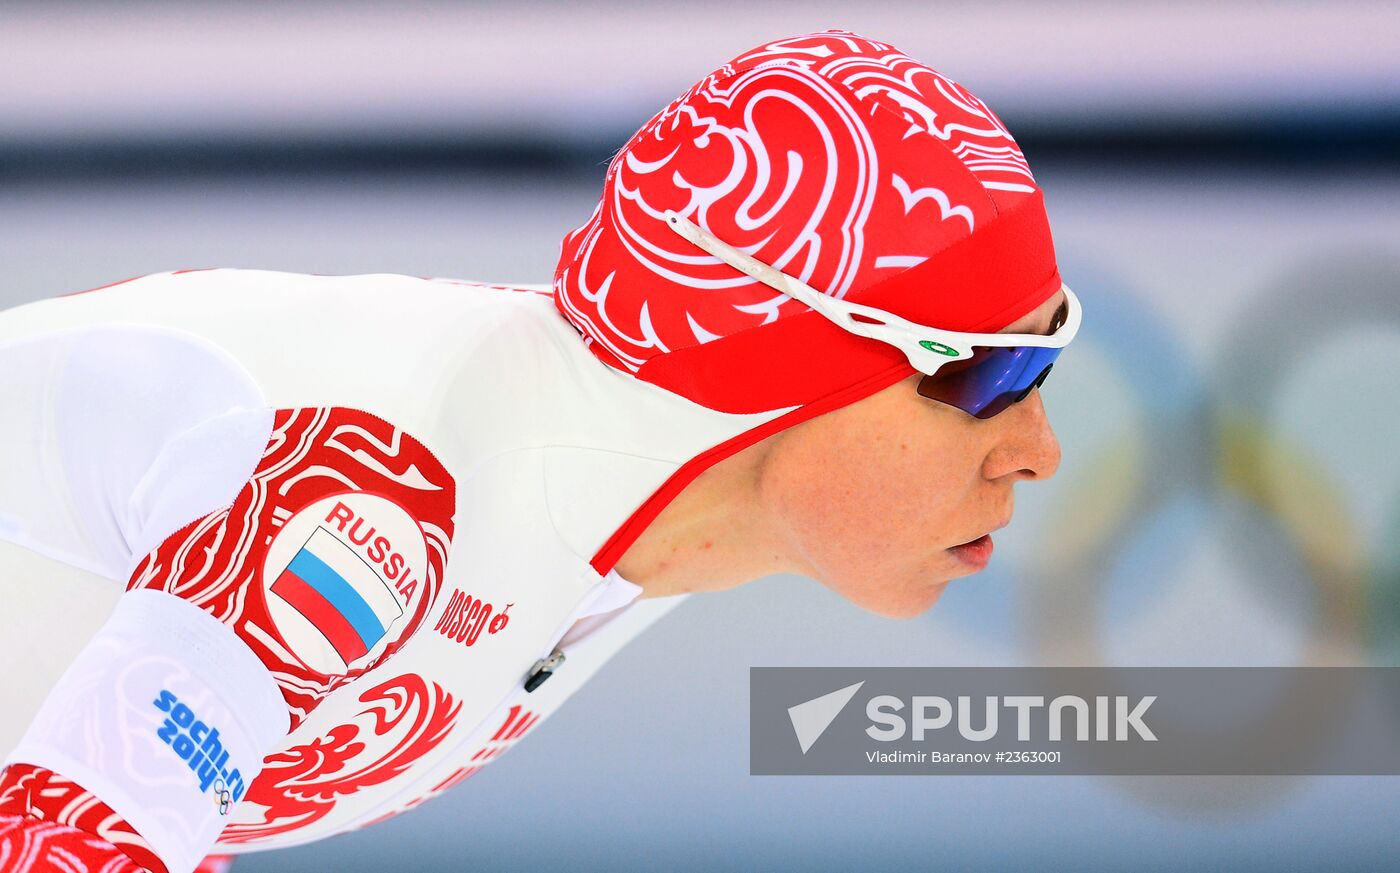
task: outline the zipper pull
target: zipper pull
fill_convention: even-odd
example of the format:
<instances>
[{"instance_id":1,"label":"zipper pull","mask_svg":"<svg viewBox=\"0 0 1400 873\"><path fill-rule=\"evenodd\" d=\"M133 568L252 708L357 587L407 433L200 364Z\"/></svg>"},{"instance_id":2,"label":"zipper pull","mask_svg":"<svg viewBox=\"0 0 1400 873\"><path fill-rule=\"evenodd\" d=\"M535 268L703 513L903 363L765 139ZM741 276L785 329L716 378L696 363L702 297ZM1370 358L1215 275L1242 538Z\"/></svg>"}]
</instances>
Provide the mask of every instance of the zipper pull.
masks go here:
<instances>
[{"instance_id":1,"label":"zipper pull","mask_svg":"<svg viewBox=\"0 0 1400 873\"><path fill-rule=\"evenodd\" d=\"M547 658L538 660L533 666L525 681L524 686L526 692L532 692L551 676L556 669L565 661L565 653L559 649L555 649Z\"/></svg>"}]
</instances>

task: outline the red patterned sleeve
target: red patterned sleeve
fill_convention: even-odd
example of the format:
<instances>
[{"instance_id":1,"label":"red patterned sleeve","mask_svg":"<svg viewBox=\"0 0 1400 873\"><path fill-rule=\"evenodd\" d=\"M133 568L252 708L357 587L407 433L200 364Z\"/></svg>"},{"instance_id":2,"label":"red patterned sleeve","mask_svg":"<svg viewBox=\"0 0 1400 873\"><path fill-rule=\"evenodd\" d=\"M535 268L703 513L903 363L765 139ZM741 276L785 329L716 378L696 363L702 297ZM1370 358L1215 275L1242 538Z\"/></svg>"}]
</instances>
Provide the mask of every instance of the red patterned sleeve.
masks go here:
<instances>
[{"instance_id":1,"label":"red patterned sleeve","mask_svg":"<svg viewBox=\"0 0 1400 873\"><path fill-rule=\"evenodd\" d=\"M256 782L265 757L328 693L391 658L421 626L440 589L453 531L456 485L446 467L414 436L367 412L338 407L275 410L262 456L233 501L163 536L137 564L117 609L44 705L0 779L0 816L6 816L0 870L177 872L227 869L227 858L204 858Z\"/></svg>"},{"instance_id":2,"label":"red patterned sleeve","mask_svg":"<svg viewBox=\"0 0 1400 873\"><path fill-rule=\"evenodd\" d=\"M52 870L67 873L153 873L165 869L153 860L152 866L144 867L134 862L130 853L84 829L20 815L0 815L0 869L9 873L45 873ZM193 873L230 873L234 855L210 855L204 859Z\"/></svg>"},{"instance_id":3,"label":"red patterned sleeve","mask_svg":"<svg viewBox=\"0 0 1400 873\"><path fill-rule=\"evenodd\" d=\"M124 854L109 843L80 829L50 822L14 816L0 816L0 868L11 873L49 873L54 870L70 873L143 873L143 869L135 864Z\"/></svg>"},{"instance_id":4,"label":"red patterned sleeve","mask_svg":"<svg viewBox=\"0 0 1400 873\"><path fill-rule=\"evenodd\" d=\"M38 873L42 871L71 871L75 873L167 873L166 867L136 831L91 792L46 768L14 763L0 772L0 871L7 873Z\"/></svg>"}]
</instances>

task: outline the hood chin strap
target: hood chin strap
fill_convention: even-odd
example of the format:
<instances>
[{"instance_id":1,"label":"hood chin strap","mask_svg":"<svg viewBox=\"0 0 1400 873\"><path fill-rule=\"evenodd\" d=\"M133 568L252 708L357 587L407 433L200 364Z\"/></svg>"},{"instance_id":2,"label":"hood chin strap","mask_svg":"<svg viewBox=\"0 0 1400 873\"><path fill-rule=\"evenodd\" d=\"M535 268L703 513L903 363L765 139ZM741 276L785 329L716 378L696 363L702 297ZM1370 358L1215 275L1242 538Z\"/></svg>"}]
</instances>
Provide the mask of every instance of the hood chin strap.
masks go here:
<instances>
[{"instance_id":1,"label":"hood chin strap","mask_svg":"<svg viewBox=\"0 0 1400 873\"><path fill-rule=\"evenodd\" d=\"M683 464L640 506L616 530L592 558L591 565L601 575L606 575L665 507L681 493L699 474L727 458L770 436L825 413L843 407L874 394L914 373L913 367L900 355L898 360L879 372L824 397L780 415L739 434L697 455Z\"/></svg>"}]
</instances>

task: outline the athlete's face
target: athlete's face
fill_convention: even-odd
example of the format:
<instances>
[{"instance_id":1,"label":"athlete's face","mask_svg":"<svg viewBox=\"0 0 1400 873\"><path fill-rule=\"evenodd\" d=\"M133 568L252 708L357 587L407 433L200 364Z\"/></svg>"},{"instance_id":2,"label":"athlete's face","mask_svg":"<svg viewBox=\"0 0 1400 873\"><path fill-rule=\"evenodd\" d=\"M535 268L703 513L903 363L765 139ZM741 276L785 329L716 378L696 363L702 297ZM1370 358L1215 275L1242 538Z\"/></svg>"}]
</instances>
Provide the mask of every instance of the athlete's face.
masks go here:
<instances>
[{"instance_id":1,"label":"athlete's face","mask_svg":"<svg viewBox=\"0 0 1400 873\"><path fill-rule=\"evenodd\" d=\"M1013 513L1013 485L1024 480L1050 478L1059 466L1060 448L1049 423L1038 390L994 417L981 421L956 408L918 395L919 373L861 401L810 420L778 434L759 475L759 495L778 527L776 534L797 571L814 578L862 608L895 618L919 615L935 604L950 580L976 572L981 567L950 550L1006 525ZM1047 333L1065 295L1061 292L1002 332Z\"/></svg>"}]
</instances>

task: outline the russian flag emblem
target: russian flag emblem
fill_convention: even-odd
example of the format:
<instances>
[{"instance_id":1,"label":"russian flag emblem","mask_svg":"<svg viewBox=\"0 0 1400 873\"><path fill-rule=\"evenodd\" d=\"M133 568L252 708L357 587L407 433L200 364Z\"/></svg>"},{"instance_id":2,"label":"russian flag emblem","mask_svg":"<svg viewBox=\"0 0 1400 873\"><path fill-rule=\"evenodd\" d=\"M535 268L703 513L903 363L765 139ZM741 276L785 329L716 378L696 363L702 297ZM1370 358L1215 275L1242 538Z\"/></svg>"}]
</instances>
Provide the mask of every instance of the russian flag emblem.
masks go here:
<instances>
[{"instance_id":1,"label":"russian flag emblem","mask_svg":"<svg viewBox=\"0 0 1400 873\"><path fill-rule=\"evenodd\" d=\"M355 660L364 656L386 635L389 627L405 611L394 591L366 561L325 528L318 526L270 588L324 636L347 667Z\"/></svg>"}]
</instances>

